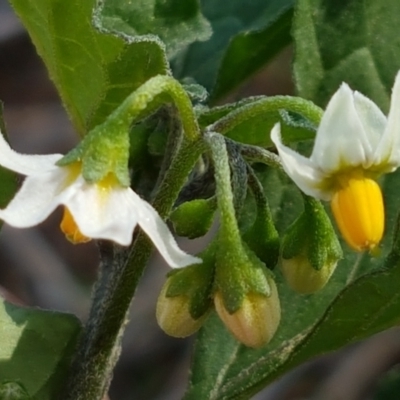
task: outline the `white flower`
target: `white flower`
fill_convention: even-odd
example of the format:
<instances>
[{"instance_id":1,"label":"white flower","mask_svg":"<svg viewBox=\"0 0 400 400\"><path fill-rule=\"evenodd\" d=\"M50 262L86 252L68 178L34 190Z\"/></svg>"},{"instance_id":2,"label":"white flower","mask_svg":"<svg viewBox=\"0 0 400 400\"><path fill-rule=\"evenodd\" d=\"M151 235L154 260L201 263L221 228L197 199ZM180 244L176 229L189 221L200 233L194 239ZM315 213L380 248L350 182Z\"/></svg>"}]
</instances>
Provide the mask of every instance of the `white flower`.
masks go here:
<instances>
[{"instance_id":1,"label":"white flower","mask_svg":"<svg viewBox=\"0 0 400 400\"><path fill-rule=\"evenodd\" d=\"M271 133L271 138L277 148L285 171L303 192L313 197L332 202L332 209L340 230L349 244L356 250L371 249L378 244L383 234L384 226L384 212L381 191L375 180L380 174L394 171L400 164L400 74L398 74L393 89L390 111L388 119L373 102L357 91L353 91L344 82L328 104L318 129L312 153L309 159L282 144L279 124L275 125Z\"/></svg>"},{"instance_id":2,"label":"white flower","mask_svg":"<svg viewBox=\"0 0 400 400\"><path fill-rule=\"evenodd\" d=\"M19 228L27 228L38 224L45 220L60 204L65 206L64 218L61 226L68 238L75 242L85 241L89 238L111 240L125 247L131 243L134 228L138 224L151 240L169 265L174 268L182 267L202 261L180 250L167 226L152 206L137 195L131 188L121 186L113 176L109 175L101 181L94 183L87 183L81 173L80 163L76 163L62 167L55 165L63 156L58 154L48 155L28 155L20 154L11 149L0 132L0 165L8 169L27 176L21 188L5 209L0 210L0 218L10 225Z\"/></svg>"}]
</instances>

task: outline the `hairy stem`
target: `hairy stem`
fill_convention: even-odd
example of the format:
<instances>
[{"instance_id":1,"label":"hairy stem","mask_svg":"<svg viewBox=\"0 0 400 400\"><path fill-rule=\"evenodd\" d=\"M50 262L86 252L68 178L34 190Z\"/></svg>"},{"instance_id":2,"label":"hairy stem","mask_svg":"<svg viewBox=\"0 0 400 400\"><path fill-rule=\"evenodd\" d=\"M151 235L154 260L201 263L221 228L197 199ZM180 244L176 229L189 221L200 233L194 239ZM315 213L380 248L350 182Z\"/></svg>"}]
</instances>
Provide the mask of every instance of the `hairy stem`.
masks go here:
<instances>
[{"instance_id":1,"label":"hairy stem","mask_svg":"<svg viewBox=\"0 0 400 400\"><path fill-rule=\"evenodd\" d=\"M286 110L301 114L318 127L323 113L323 110L310 101L296 97L286 96L274 96L272 97L262 98L251 103L248 103L232 111L209 127L209 131L217 132L224 135L238 125L248 120L272 111Z\"/></svg>"},{"instance_id":2,"label":"hairy stem","mask_svg":"<svg viewBox=\"0 0 400 400\"><path fill-rule=\"evenodd\" d=\"M113 369L118 358L120 350L120 342L127 320L130 304L141 276L152 251L151 241L140 231L136 236L134 243L130 250L105 245L101 244L101 255L102 259L100 279L95 288L91 312L72 365L67 388L62 398L66 400L101 400L108 389ZM188 175L204 148L201 141L188 143L184 142L181 147L158 190L153 204L162 218L167 217Z\"/></svg>"}]
</instances>

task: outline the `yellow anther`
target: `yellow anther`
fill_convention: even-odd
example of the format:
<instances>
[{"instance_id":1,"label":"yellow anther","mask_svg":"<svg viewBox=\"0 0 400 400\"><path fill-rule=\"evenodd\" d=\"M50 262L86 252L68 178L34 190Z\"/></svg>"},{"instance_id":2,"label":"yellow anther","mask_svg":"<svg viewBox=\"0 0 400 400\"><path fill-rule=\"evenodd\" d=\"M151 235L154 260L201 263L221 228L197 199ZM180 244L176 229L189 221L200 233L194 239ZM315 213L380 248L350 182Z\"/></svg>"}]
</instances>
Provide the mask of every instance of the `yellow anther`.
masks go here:
<instances>
[{"instance_id":1,"label":"yellow anther","mask_svg":"<svg viewBox=\"0 0 400 400\"><path fill-rule=\"evenodd\" d=\"M344 238L351 247L357 251L372 250L378 245L383 235L384 229L384 208L382 194L380 187L374 180L361 176L351 176L347 179L341 179L341 186L332 199L331 205L333 213L340 231Z\"/></svg>"},{"instance_id":2,"label":"yellow anther","mask_svg":"<svg viewBox=\"0 0 400 400\"><path fill-rule=\"evenodd\" d=\"M91 239L83 235L80 231L72 215L66 206L64 208L64 212L62 220L60 226L61 231L63 232L68 240L74 244L83 243L90 241Z\"/></svg>"}]
</instances>

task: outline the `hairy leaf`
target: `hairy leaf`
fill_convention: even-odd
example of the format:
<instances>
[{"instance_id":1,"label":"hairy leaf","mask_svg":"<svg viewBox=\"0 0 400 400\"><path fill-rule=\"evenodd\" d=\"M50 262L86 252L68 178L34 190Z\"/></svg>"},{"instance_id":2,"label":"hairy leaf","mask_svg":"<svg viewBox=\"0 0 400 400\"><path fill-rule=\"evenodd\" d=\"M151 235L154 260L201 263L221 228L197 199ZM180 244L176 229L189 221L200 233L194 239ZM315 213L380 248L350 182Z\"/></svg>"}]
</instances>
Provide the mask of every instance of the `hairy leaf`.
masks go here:
<instances>
[{"instance_id":1,"label":"hairy leaf","mask_svg":"<svg viewBox=\"0 0 400 400\"><path fill-rule=\"evenodd\" d=\"M165 43L169 57L173 56L180 50L193 42L207 40L211 35L212 31L209 22L201 15L198 0L185 0L184 2L179 0L142 0L138 1L112 0L102 0L99 16L102 20L103 25L114 32L121 35L125 34L133 37L143 35L147 35L151 34L156 35Z\"/></svg>"},{"instance_id":2,"label":"hairy leaf","mask_svg":"<svg viewBox=\"0 0 400 400\"><path fill-rule=\"evenodd\" d=\"M391 89L395 76L400 64L400 38L398 34L398 16L400 12L400 3L396 0L390 0L383 2L375 1L355 0L347 2L340 2L333 0L302 0L297 2L294 20L295 61L294 66L295 77L299 93L303 97L314 100L318 105L325 105L333 92L337 90L341 82L345 81L354 89L358 90L372 99L386 112L388 108Z\"/></svg>"},{"instance_id":3,"label":"hairy leaf","mask_svg":"<svg viewBox=\"0 0 400 400\"><path fill-rule=\"evenodd\" d=\"M39 54L43 58L50 75L75 126L80 135L84 135L95 126L103 121L130 93L154 75L168 73L169 69L165 56L164 45L157 37L150 35L121 38L111 35L96 16L95 21L98 31L92 26L92 17L95 0L9 0L30 34Z\"/></svg>"},{"instance_id":4,"label":"hairy leaf","mask_svg":"<svg viewBox=\"0 0 400 400\"><path fill-rule=\"evenodd\" d=\"M0 391L11 390L9 385L14 385L13 389L22 395L25 393L28 397L21 397L21 399L46 400L52 400L59 397L64 384L70 360L80 329L80 324L75 316L36 309L18 307L7 302L0 300L0 335L1 339L0 354Z\"/></svg>"}]
</instances>

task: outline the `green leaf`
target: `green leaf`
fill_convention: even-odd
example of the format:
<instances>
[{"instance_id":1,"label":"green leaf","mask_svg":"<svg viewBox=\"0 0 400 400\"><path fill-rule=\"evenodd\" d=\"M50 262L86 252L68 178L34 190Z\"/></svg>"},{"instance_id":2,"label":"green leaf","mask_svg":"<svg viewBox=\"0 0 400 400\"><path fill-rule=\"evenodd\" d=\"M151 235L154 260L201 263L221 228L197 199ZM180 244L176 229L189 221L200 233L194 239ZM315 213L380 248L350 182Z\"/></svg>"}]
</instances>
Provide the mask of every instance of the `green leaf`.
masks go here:
<instances>
[{"instance_id":1,"label":"green leaf","mask_svg":"<svg viewBox=\"0 0 400 400\"><path fill-rule=\"evenodd\" d=\"M95 20L97 26L101 33L92 27L92 15L95 0L9 0L26 27L56 86L64 104L78 132L83 135L100 123L134 90L150 78L158 74L165 74L169 71L162 42L156 37L151 35L120 38L110 35L105 27L101 27L101 21Z\"/></svg>"},{"instance_id":2,"label":"green leaf","mask_svg":"<svg viewBox=\"0 0 400 400\"><path fill-rule=\"evenodd\" d=\"M234 340L217 317L210 318L198 336L194 354L190 384L185 399L247 399L267 384L289 369L319 354L333 350L399 323L400 296L398 286L400 275L400 261L382 268L384 258L389 252L395 218L400 205L400 200L397 194L400 189L400 170L385 177L383 184L387 212L386 225L387 234L382 244L382 254L378 259L365 254L356 255L343 243L344 255L328 285L317 294L304 296L292 292L284 281L278 268L276 276L282 309L282 317L281 324L275 337L266 347L256 350L247 348ZM299 213L301 209L301 200L296 188L285 178L267 168L263 168L258 174L263 181L278 229L281 234ZM353 268L358 268L356 275L361 277L346 287L346 283ZM274 191L267 189L273 187Z\"/></svg>"},{"instance_id":3,"label":"green leaf","mask_svg":"<svg viewBox=\"0 0 400 400\"><path fill-rule=\"evenodd\" d=\"M201 14L198 0L186 0L183 2L179 0L143 0L137 1L115 0L103 0L99 2L98 17L102 19L103 26L112 31L119 34L125 34L133 37L143 35L156 35L165 43L168 56L173 57L177 52L193 42L206 40L211 36L212 32L210 24Z\"/></svg>"},{"instance_id":4,"label":"green leaf","mask_svg":"<svg viewBox=\"0 0 400 400\"><path fill-rule=\"evenodd\" d=\"M191 77L212 92L212 97L214 101L225 95L262 67L285 46L291 41L290 34L293 0L255 0L247 3L241 0L232 0L228 2L223 2L216 0L202 0L204 14L211 22L214 34L208 41L201 43L194 43L175 60L174 67L175 74L180 78Z\"/></svg>"},{"instance_id":5,"label":"green leaf","mask_svg":"<svg viewBox=\"0 0 400 400\"><path fill-rule=\"evenodd\" d=\"M390 0L383 2L376 1L368 2L361 0L339 3L334 0L303 0L296 3L293 31L295 44L295 55L294 72L297 85L300 96L316 101L320 105L324 106L343 81L347 82L354 90L358 90L375 101L385 113L388 109L390 95L395 75L400 66L400 38L398 34L398 16L400 12L400 3L396 0Z\"/></svg>"},{"instance_id":6,"label":"green leaf","mask_svg":"<svg viewBox=\"0 0 400 400\"><path fill-rule=\"evenodd\" d=\"M19 393L21 397L9 397L13 399L52 400L58 397L65 381L67 370L73 350L75 346L80 329L80 324L75 316L36 309L18 307L3 300L0 303L0 335L1 339L0 354L0 390Z\"/></svg>"}]
</instances>

